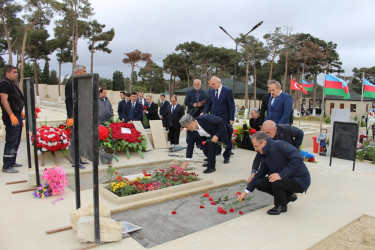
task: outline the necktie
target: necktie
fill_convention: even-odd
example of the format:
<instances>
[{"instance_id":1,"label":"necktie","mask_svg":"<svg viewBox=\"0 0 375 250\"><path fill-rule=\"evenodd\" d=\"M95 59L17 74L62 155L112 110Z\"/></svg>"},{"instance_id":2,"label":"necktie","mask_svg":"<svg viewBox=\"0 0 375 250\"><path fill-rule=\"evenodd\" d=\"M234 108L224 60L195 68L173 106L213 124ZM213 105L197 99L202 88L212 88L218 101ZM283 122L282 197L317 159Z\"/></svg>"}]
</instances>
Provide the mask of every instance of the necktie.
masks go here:
<instances>
[{"instance_id":1,"label":"necktie","mask_svg":"<svg viewBox=\"0 0 375 250\"><path fill-rule=\"evenodd\" d=\"M217 88L215 95L215 99L217 100L218 99L218 95L219 91Z\"/></svg>"},{"instance_id":2,"label":"necktie","mask_svg":"<svg viewBox=\"0 0 375 250\"><path fill-rule=\"evenodd\" d=\"M172 109L171 113L173 114L174 112L175 106L172 105Z\"/></svg>"},{"instance_id":3,"label":"necktie","mask_svg":"<svg viewBox=\"0 0 375 250\"><path fill-rule=\"evenodd\" d=\"M132 102L132 109L136 108L135 107L135 104L136 103Z\"/></svg>"}]
</instances>

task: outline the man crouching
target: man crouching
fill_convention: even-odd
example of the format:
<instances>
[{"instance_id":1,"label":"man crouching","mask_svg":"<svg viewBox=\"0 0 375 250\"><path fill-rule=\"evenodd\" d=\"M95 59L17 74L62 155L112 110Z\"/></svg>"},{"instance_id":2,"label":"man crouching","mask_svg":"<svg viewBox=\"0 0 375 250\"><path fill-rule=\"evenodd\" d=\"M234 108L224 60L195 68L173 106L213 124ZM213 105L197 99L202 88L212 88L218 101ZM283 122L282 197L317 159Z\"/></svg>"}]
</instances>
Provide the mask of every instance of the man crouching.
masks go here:
<instances>
[{"instance_id":1,"label":"man crouching","mask_svg":"<svg viewBox=\"0 0 375 250\"><path fill-rule=\"evenodd\" d=\"M268 214L273 215L278 215L283 212L287 212L287 204L297 199L296 193L302 193L306 191L310 185L311 180L309 172L299 151L289 143L282 141L272 140L267 133L260 131L253 136L252 141L254 147L257 152L261 154L262 158L262 163L260 169L246 187L245 191L239 196L238 200L240 201L246 197L248 192L253 192L255 188L261 191L266 192L274 196L274 205L275 207L267 211Z\"/></svg>"}]
</instances>

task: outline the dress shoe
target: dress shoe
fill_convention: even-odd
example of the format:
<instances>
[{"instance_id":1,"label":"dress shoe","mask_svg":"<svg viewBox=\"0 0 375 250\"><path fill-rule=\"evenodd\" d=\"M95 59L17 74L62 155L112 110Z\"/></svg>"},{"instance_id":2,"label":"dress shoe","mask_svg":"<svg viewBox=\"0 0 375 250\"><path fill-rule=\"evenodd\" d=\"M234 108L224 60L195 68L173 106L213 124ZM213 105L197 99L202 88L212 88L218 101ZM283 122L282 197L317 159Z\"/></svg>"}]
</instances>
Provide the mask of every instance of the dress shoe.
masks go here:
<instances>
[{"instance_id":1,"label":"dress shoe","mask_svg":"<svg viewBox=\"0 0 375 250\"><path fill-rule=\"evenodd\" d=\"M85 169L85 167L80 164L79 167L81 169ZM73 164L72 167L74 168Z\"/></svg>"},{"instance_id":2,"label":"dress shoe","mask_svg":"<svg viewBox=\"0 0 375 250\"><path fill-rule=\"evenodd\" d=\"M81 159L80 164L89 164L89 162L83 161Z\"/></svg>"},{"instance_id":3,"label":"dress shoe","mask_svg":"<svg viewBox=\"0 0 375 250\"><path fill-rule=\"evenodd\" d=\"M203 171L204 174L208 174L216 171L215 169L207 169Z\"/></svg>"},{"instance_id":4,"label":"dress shoe","mask_svg":"<svg viewBox=\"0 0 375 250\"><path fill-rule=\"evenodd\" d=\"M224 164L228 164L229 163L229 159L224 159Z\"/></svg>"},{"instance_id":5,"label":"dress shoe","mask_svg":"<svg viewBox=\"0 0 375 250\"><path fill-rule=\"evenodd\" d=\"M208 158L205 158L204 161L208 161Z\"/></svg>"},{"instance_id":6,"label":"dress shoe","mask_svg":"<svg viewBox=\"0 0 375 250\"><path fill-rule=\"evenodd\" d=\"M15 163L10 167L22 167L24 165L21 164Z\"/></svg>"},{"instance_id":7,"label":"dress shoe","mask_svg":"<svg viewBox=\"0 0 375 250\"><path fill-rule=\"evenodd\" d=\"M234 155L233 151L232 153L231 151L230 155Z\"/></svg>"},{"instance_id":8,"label":"dress shoe","mask_svg":"<svg viewBox=\"0 0 375 250\"><path fill-rule=\"evenodd\" d=\"M204 162L206 163L202 164L203 167L208 167L208 162Z\"/></svg>"},{"instance_id":9,"label":"dress shoe","mask_svg":"<svg viewBox=\"0 0 375 250\"><path fill-rule=\"evenodd\" d=\"M278 206L271 209L267 211L267 214L272 215L278 215L283 212L287 212L287 205L283 206Z\"/></svg>"},{"instance_id":10,"label":"dress shoe","mask_svg":"<svg viewBox=\"0 0 375 250\"><path fill-rule=\"evenodd\" d=\"M287 200L287 203L296 201L298 198L296 194L290 194L292 195L288 196L286 200Z\"/></svg>"},{"instance_id":11,"label":"dress shoe","mask_svg":"<svg viewBox=\"0 0 375 250\"><path fill-rule=\"evenodd\" d=\"M2 172L9 173L18 173L19 171L18 170L13 168L14 167L7 167L9 168L4 168L3 167Z\"/></svg>"}]
</instances>

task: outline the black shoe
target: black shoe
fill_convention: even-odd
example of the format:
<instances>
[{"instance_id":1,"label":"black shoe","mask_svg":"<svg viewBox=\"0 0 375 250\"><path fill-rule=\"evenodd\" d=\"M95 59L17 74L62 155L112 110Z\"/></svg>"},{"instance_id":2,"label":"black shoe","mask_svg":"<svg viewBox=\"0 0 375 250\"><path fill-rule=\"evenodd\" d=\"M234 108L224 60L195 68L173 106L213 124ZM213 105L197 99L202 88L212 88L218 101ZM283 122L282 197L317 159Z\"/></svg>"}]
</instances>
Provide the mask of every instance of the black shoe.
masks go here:
<instances>
[{"instance_id":1,"label":"black shoe","mask_svg":"<svg viewBox=\"0 0 375 250\"><path fill-rule=\"evenodd\" d=\"M216 171L215 169L207 169L203 171L204 174L208 174Z\"/></svg>"},{"instance_id":2,"label":"black shoe","mask_svg":"<svg viewBox=\"0 0 375 250\"><path fill-rule=\"evenodd\" d=\"M205 167L208 167L208 162L206 162L201 166Z\"/></svg>"},{"instance_id":3,"label":"black shoe","mask_svg":"<svg viewBox=\"0 0 375 250\"><path fill-rule=\"evenodd\" d=\"M80 163L81 164L89 164L89 162L86 162L81 160Z\"/></svg>"},{"instance_id":4,"label":"black shoe","mask_svg":"<svg viewBox=\"0 0 375 250\"><path fill-rule=\"evenodd\" d=\"M293 202L297 200L298 198L296 194L290 194L292 195L288 196L286 200L287 200L287 205L289 202Z\"/></svg>"},{"instance_id":5,"label":"black shoe","mask_svg":"<svg viewBox=\"0 0 375 250\"><path fill-rule=\"evenodd\" d=\"M229 163L229 159L224 159L224 164L228 164Z\"/></svg>"},{"instance_id":6,"label":"black shoe","mask_svg":"<svg viewBox=\"0 0 375 250\"><path fill-rule=\"evenodd\" d=\"M79 167L81 169L85 169L85 167L80 164ZM72 167L74 168L73 164Z\"/></svg>"},{"instance_id":7,"label":"black shoe","mask_svg":"<svg viewBox=\"0 0 375 250\"><path fill-rule=\"evenodd\" d=\"M18 170L13 168L14 167L7 167L9 168L4 168L3 167L2 172L9 173L18 173L19 171Z\"/></svg>"},{"instance_id":8,"label":"black shoe","mask_svg":"<svg viewBox=\"0 0 375 250\"><path fill-rule=\"evenodd\" d=\"M232 153L231 151L230 155L234 155L233 151Z\"/></svg>"},{"instance_id":9,"label":"black shoe","mask_svg":"<svg viewBox=\"0 0 375 250\"><path fill-rule=\"evenodd\" d=\"M287 205L283 206L281 206L275 207L267 211L267 214L272 215L278 215L283 212L287 212Z\"/></svg>"},{"instance_id":10,"label":"black shoe","mask_svg":"<svg viewBox=\"0 0 375 250\"><path fill-rule=\"evenodd\" d=\"M208 161L208 158L205 158L204 161Z\"/></svg>"},{"instance_id":11,"label":"black shoe","mask_svg":"<svg viewBox=\"0 0 375 250\"><path fill-rule=\"evenodd\" d=\"M22 167L23 165L22 164L14 163L14 164L10 166L12 167Z\"/></svg>"}]
</instances>

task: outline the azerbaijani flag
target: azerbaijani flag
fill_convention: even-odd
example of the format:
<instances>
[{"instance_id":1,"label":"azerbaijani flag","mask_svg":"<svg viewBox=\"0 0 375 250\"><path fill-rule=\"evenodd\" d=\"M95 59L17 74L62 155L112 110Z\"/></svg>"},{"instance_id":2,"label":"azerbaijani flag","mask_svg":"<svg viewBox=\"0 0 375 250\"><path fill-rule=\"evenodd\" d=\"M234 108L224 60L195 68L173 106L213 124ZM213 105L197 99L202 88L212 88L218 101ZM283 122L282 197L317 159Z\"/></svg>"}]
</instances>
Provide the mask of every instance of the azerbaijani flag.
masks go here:
<instances>
[{"instance_id":1,"label":"azerbaijani flag","mask_svg":"<svg viewBox=\"0 0 375 250\"><path fill-rule=\"evenodd\" d=\"M311 83L306 82L308 81L302 80L302 87L307 91L313 91L313 88L314 84L313 79Z\"/></svg>"},{"instance_id":2,"label":"azerbaijani flag","mask_svg":"<svg viewBox=\"0 0 375 250\"><path fill-rule=\"evenodd\" d=\"M325 83L324 95L330 95L343 96L345 100L350 98L349 88L346 82L343 80L339 78L326 74Z\"/></svg>"},{"instance_id":3,"label":"azerbaijani flag","mask_svg":"<svg viewBox=\"0 0 375 250\"><path fill-rule=\"evenodd\" d=\"M375 99L375 85L369 82L368 80L364 79L364 88L363 97L367 97Z\"/></svg>"}]
</instances>

